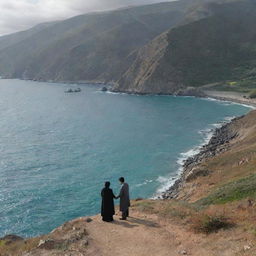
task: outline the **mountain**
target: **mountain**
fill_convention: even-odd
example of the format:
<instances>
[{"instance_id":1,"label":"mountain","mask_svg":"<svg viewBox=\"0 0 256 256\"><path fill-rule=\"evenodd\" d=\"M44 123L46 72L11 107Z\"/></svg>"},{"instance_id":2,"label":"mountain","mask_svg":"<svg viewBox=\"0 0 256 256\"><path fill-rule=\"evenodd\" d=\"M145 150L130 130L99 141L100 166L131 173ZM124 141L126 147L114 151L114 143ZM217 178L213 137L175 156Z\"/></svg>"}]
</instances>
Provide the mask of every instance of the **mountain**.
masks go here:
<instances>
[{"instance_id":1,"label":"mountain","mask_svg":"<svg viewBox=\"0 0 256 256\"><path fill-rule=\"evenodd\" d=\"M183 1L163 3L129 8L112 11L81 15L67 20L43 24L27 31L21 32L6 36L0 38L0 75L4 77L41 80L68 81L76 81L81 80L100 81L107 82L112 80L117 81L120 77L130 66L135 59L137 50L168 29L175 26L182 21L187 10L191 4L191 1Z\"/></svg>"},{"instance_id":2,"label":"mountain","mask_svg":"<svg viewBox=\"0 0 256 256\"><path fill-rule=\"evenodd\" d=\"M254 27L256 20L256 0L181 0L179 1L162 3L126 8L110 11L85 14L67 20L42 24L26 31L0 37L0 76L7 78L17 78L49 81L71 81L114 82L113 91L119 91L131 93L181 94L189 88L193 90L207 84L234 81L240 86L234 86L228 90L251 90L256 86L255 56L256 34Z\"/></svg>"},{"instance_id":3,"label":"mountain","mask_svg":"<svg viewBox=\"0 0 256 256\"><path fill-rule=\"evenodd\" d=\"M180 88L195 87L199 87L206 84L229 80L256 79L255 67L256 61L256 33L254 26L256 19L256 2L252 0L205 3L197 7L206 15L198 20L193 21L193 15L186 15L192 18L182 25L177 26L159 36L140 49L137 55L136 59L130 67L123 75L113 90L120 91L136 93L177 93Z\"/></svg>"}]
</instances>

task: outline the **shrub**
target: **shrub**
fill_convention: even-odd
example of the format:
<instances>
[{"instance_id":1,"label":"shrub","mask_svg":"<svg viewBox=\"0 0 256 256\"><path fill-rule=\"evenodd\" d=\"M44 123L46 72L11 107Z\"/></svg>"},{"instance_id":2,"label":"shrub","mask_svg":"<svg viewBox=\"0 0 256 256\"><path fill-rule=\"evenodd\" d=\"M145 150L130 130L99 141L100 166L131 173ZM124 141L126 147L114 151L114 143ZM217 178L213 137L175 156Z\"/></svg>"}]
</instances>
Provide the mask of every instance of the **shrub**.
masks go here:
<instances>
[{"instance_id":1,"label":"shrub","mask_svg":"<svg viewBox=\"0 0 256 256\"><path fill-rule=\"evenodd\" d=\"M204 214L206 215L197 215L192 221L192 226L194 230L195 231L201 233L209 234L215 232L219 231L220 229L227 228L231 227L232 225L225 217L221 216L214 216L208 215Z\"/></svg>"},{"instance_id":2,"label":"shrub","mask_svg":"<svg viewBox=\"0 0 256 256\"><path fill-rule=\"evenodd\" d=\"M250 98L256 98L256 89L254 90L252 90L249 95Z\"/></svg>"}]
</instances>

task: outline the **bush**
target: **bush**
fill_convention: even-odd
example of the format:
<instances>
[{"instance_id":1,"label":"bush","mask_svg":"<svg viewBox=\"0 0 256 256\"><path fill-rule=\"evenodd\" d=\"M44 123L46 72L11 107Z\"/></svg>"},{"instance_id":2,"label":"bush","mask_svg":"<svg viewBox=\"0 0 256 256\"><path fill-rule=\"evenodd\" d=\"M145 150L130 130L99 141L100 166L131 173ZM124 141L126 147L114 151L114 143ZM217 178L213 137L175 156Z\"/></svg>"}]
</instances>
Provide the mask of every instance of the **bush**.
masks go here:
<instances>
[{"instance_id":1,"label":"bush","mask_svg":"<svg viewBox=\"0 0 256 256\"><path fill-rule=\"evenodd\" d=\"M195 231L201 233L209 234L215 232L219 231L220 229L227 228L231 227L232 225L225 217L221 216L202 215L197 215L192 221L192 226L194 230Z\"/></svg>"},{"instance_id":2,"label":"bush","mask_svg":"<svg viewBox=\"0 0 256 256\"><path fill-rule=\"evenodd\" d=\"M256 89L254 90L252 90L249 95L250 98L256 98Z\"/></svg>"}]
</instances>

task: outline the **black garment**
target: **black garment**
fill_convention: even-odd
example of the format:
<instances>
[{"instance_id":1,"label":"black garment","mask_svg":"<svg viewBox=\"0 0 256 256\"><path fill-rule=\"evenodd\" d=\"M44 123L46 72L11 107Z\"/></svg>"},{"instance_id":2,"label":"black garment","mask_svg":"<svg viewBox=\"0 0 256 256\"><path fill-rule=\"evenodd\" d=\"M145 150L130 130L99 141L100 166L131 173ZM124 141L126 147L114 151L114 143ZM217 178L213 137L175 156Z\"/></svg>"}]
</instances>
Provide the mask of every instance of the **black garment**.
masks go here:
<instances>
[{"instance_id":1,"label":"black garment","mask_svg":"<svg viewBox=\"0 0 256 256\"><path fill-rule=\"evenodd\" d=\"M102 199L101 214L103 222L104 221L109 221L107 222L113 221L113 216L115 213L114 204L114 200L115 196L113 193L112 189L108 188L103 188L101 193Z\"/></svg>"},{"instance_id":2,"label":"black garment","mask_svg":"<svg viewBox=\"0 0 256 256\"><path fill-rule=\"evenodd\" d=\"M129 218L129 207L126 211L122 211L122 219L124 219L125 220L128 216Z\"/></svg>"}]
</instances>

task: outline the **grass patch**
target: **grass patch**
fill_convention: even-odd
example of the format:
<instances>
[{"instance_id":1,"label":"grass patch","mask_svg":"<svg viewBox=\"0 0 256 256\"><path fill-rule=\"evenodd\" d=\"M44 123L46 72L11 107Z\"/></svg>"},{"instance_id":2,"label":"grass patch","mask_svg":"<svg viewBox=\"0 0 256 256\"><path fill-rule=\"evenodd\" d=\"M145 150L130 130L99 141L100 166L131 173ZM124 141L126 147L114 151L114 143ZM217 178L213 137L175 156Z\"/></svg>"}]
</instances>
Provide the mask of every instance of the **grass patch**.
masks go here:
<instances>
[{"instance_id":1,"label":"grass patch","mask_svg":"<svg viewBox=\"0 0 256 256\"><path fill-rule=\"evenodd\" d=\"M143 201L145 200L136 202L135 206L137 210L141 211L142 212L152 213L156 213L155 208L155 203L157 202L153 201L149 201L151 200Z\"/></svg>"},{"instance_id":2,"label":"grass patch","mask_svg":"<svg viewBox=\"0 0 256 256\"><path fill-rule=\"evenodd\" d=\"M233 81L225 81L218 83L215 85L209 88L209 90L224 91L237 92L246 94L251 92L256 89L256 77L252 77L254 78L247 78L239 80Z\"/></svg>"},{"instance_id":3,"label":"grass patch","mask_svg":"<svg viewBox=\"0 0 256 256\"><path fill-rule=\"evenodd\" d=\"M137 210L143 212L151 214L156 214L167 219L174 219L183 220L195 213L196 211L195 207L189 203L184 201L168 200L160 201L162 200L155 200L149 201L151 200L148 200L144 201L140 201L135 203L134 206Z\"/></svg>"},{"instance_id":4,"label":"grass patch","mask_svg":"<svg viewBox=\"0 0 256 256\"><path fill-rule=\"evenodd\" d=\"M190 216L196 212L195 208L193 206L187 202L183 201L177 201L173 200L165 204L165 206L161 208L160 215L163 217L168 218L172 218L176 219L183 220Z\"/></svg>"},{"instance_id":5,"label":"grass patch","mask_svg":"<svg viewBox=\"0 0 256 256\"><path fill-rule=\"evenodd\" d=\"M206 215L198 215L192 218L191 223L192 221L192 227L195 232L200 233L208 234L219 231L220 229L224 229L229 228L233 226L233 224L228 221L226 217L220 216L208 215L204 214Z\"/></svg>"},{"instance_id":6,"label":"grass patch","mask_svg":"<svg viewBox=\"0 0 256 256\"><path fill-rule=\"evenodd\" d=\"M197 207L199 206L204 207L213 204L223 204L234 201L243 199L249 197L256 198L256 173L245 178L234 181L223 186L219 188L208 196L208 197L201 199L194 203Z\"/></svg>"}]
</instances>

